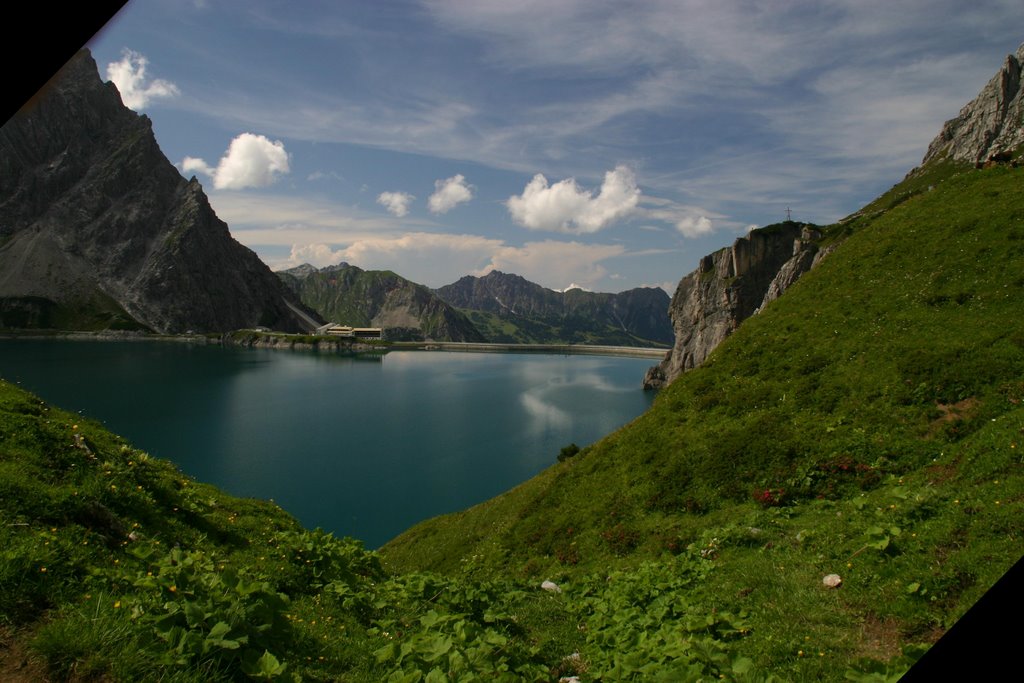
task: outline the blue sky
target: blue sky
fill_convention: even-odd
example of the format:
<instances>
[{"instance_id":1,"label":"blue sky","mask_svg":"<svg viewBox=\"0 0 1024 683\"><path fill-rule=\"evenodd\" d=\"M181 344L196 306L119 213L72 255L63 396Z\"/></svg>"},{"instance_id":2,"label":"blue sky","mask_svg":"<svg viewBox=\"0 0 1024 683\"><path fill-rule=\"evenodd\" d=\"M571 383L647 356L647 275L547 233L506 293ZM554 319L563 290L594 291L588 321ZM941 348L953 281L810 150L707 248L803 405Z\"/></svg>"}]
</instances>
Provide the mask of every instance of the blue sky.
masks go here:
<instances>
[{"instance_id":1,"label":"blue sky","mask_svg":"<svg viewBox=\"0 0 1024 683\"><path fill-rule=\"evenodd\" d=\"M159 146L186 177L197 175L233 235L275 269L307 262L322 266L343 261L368 269L389 269L433 288L494 269L519 274L554 290L573 285L613 292L639 286L661 286L670 292L703 255L727 245L752 227L782 221L789 206L795 220L829 224L855 211L899 180L920 161L931 138L973 97L1024 39L1019 0L760 0L382 0L376 1L132 0L89 44L104 79L117 82L127 105L151 117Z\"/></svg>"}]
</instances>

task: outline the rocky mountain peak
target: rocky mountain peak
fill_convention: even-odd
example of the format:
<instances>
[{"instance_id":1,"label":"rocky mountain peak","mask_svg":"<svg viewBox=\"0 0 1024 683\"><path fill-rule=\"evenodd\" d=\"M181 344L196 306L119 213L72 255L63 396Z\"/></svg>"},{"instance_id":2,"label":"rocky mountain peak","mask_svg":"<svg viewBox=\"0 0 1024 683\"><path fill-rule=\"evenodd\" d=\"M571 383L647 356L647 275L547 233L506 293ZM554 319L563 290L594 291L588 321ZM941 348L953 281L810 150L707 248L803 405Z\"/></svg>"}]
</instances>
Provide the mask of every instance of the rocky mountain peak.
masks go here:
<instances>
[{"instance_id":1,"label":"rocky mountain peak","mask_svg":"<svg viewBox=\"0 0 1024 683\"><path fill-rule=\"evenodd\" d=\"M979 165L989 161L1008 160L1013 152L1024 144L1024 97L1021 86L1022 72L1024 65L1024 44L1020 45L1015 54L1008 55L998 73L985 85L976 98L962 108L958 116L946 122L938 136L929 145L923 163L945 156L960 161L964 161Z\"/></svg>"},{"instance_id":2,"label":"rocky mountain peak","mask_svg":"<svg viewBox=\"0 0 1024 683\"><path fill-rule=\"evenodd\" d=\"M232 238L226 224L215 215L198 180L185 180L159 149L149 119L125 107L115 85L101 81L95 61L87 50L80 51L0 129L0 326L102 329L113 325L148 329L160 332L223 331L259 325L286 330L306 329L308 321L295 312L302 306L255 254Z\"/></svg>"},{"instance_id":3,"label":"rocky mountain peak","mask_svg":"<svg viewBox=\"0 0 1024 683\"><path fill-rule=\"evenodd\" d=\"M302 280L320 271L319 269L308 263L304 263L300 265L279 271L278 274L283 273L300 280Z\"/></svg>"}]
</instances>

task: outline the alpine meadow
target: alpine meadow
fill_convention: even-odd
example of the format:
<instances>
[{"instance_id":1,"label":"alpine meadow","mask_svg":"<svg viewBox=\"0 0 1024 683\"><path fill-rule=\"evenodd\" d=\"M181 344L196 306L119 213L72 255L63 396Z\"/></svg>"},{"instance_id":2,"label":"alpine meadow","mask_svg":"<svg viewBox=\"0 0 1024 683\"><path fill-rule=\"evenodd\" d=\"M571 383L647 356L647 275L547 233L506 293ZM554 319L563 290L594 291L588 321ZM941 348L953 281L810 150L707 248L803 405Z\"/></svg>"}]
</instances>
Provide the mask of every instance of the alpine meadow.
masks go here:
<instances>
[{"instance_id":1,"label":"alpine meadow","mask_svg":"<svg viewBox=\"0 0 1024 683\"><path fill-rule=\"evenodd\" d=\"M803 234L820 258L792 278L782 294L739 319L700 363L669 362L698 321L683 313L683 284L669 306L676 342L662 367L673 366L647 412L594 444L566 444L543 472L491 500L462 511L422 521L372 552L356 539L304 527L274 502L235 497L190 477L92 420L0 379L0 679L16 681L326 681L411 683L453 681L848 681L895 682L930 651L1024 554L1024 110L1021 45L979 95L942 129L919 167L864 208L830 225L784 222L751 229L736 241ZM639 290L625 303L574 289L545 291L549 311L523 318L471 306L455 285L433 291L391 273L350 266L301 267L275 275L229 235L195 178L186 182L162 156L143 117L109 113L127 119L133 137L116 154L142 149L174 184L145 208L171 212L180 222L143 220L134 205L95 200L114 209L101 220L88 217L76 193L52 202L95 233L146 223L154 232L117 252L117 239L68 247L71 225L33 216L29 189L75 165L28 160L0 189L0 325L21 328L24 320L83 320L86 328L208 332L208 343L226 343L263 325L309 333L325 300L360 325L375 324L368 294L346 298L331 288L339 282L402 294L430 323L393 324L417 340L441 328L461 340L602 340L625 345L670 344L662 320L647 313L665 294ZM991 678L995 662L1013 658L996 639L990 651L957 653L957 672ZM20 130L36 130L16 117L0 135L0 173L29 157ZM711 256L683 282L740 292L742 274L709 267ZM94 85L94 63L80 53L77 73L95 101L117 113L114 85ZM106 157L91 178L105 189L155 174L121 172L118 158ZM43 301L43 274L63 265L76 297ZM488 280L462 279L462 288L541 288L494 270ZM256 282L243 307L217 303ZM207 330L194 321L189 301L201 302ZM628 303L638 323L615 328ZM419 353L391 349L386 339L372 344L378 353ZM90 187L76 180L60 190L86 194ZM217 247L195 250L196 234Z\"/></svg>"}]
</instances>

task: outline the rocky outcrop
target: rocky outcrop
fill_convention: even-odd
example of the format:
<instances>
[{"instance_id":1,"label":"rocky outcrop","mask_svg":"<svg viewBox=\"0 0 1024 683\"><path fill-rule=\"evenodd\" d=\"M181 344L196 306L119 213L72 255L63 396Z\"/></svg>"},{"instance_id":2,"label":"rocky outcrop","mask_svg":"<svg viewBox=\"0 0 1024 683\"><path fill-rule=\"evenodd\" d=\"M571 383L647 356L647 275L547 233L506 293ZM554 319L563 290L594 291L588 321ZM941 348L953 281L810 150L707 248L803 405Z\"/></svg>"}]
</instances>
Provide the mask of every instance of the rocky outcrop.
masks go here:
<instances>
[{"instance_id":1,"label":"rocky outcrop","mask_svg":"<svg viewBox=\"0 0 1024 683\"><path fill-rule=\"evenodd\" d=\"M651 389L666 386L682 373L701 365L714 348L738 327L742 322L779 296L817 263L826 252L818 248L817 241L822 235L814 225L786 222L753 231L733 244L703 258L698 268L680 281L669 307L675 333L675 344L662 362L648 371L644 379L644 388Z\"/></svg>"},{"instance_id":2,"label":"rocky outcrop","mask_svg":"<svg viewBox=\"0 0 1024 683\"><path fill-rule=\"evenodd\" d=\"M482 277L466 276L435 291L447 302L460 309L486 313L517 326L522 334L520 339L493 338L494 342L565 343L602 343L620 345L634 345L671 344L673 337L668 312L669 297L662 289L649 287L637 288L618 293L597 293L575 288L562 292L550 290L516 275L493 271Z\"/></svg>"},{"instance_id":3,"label":"rocky outcrop","mask_svg":"<svg viewBox=\"0 0 1024 683\"><path fill-rule=\"evenodd\" d=\"M562 310L562 301L559 293L531 282L518 275L493 271L482 277L464 276L456 282L437 289L437 293L446 301L459 308L528 317L542 317L560 314Z\"/></svg>"},{"instance_id":4,"label":"rocky outcrop","mask_svg":"<svg viewBox=\"0 0 1024 683\"><path fill-rule=\"evenodd\" d=\"M382 327L386 339L394 341L425 341L485 342L485 338L463 314L445 302L427 287L412 282L389 271L366 271L344 263L319 269L307 264L276 273L280 279L301 298L304 304L315 310L325 319L345 325Z\"/></svg>"},{"instance_id":5,"label":"rocky outcrop","mask_svg":"<svg viewBox=\"0 0 1024 683\"><path fill-rule=\"evenodd\" d=\"M223 346L301 351L323 351L348 354L352 353L365 354L366 358L380 360L387 350L378 345L369 344L347 338L269 333L253 330L237 330L223 334L219 339L207 343L218 343Z\"/></svg>"},{"instance_id":6,"label":"rocky outcrop","mask_svg":"<svg viewBox=\"0 0 1024 683\"><path fill-rule=\"evenodd\" d=\"M253 252L231 238L227 225L216 217L198 181L184 179L160 151L148 118L125 107L114 84L101 82L94 59L83 49L53 79L0 130L0 310L3 320L56 327L140 327L163 333L188 331L224 331L256 325L295 332L308 328L292 309L301 305Z\"/></svg>"},{"instance_id":7,"label":"rocky outcrop","mask_svg":"<svg viewBox=\"0 0 1024 683\"><path fill-rule=\"evenodd\" d=\"M1008 55L1001 69L971 102L962 108L958 116L946 122L940 133L929 145L923 163L945 157L980 165L990 161L1009 160L1013 153L1024 144L1024 97L1021 86L1022 72L1024 65L1024 43L1014 54Z\"/></svg>"}]
</instances>

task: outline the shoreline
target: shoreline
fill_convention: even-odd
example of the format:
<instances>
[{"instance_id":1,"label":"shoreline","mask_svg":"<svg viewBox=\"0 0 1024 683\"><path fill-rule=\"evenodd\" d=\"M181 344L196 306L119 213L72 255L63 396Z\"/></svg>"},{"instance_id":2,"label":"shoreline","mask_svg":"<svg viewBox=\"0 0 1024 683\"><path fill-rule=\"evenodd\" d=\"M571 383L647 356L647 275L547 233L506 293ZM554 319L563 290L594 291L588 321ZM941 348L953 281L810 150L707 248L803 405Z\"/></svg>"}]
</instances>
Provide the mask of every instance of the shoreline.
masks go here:
<instances>
[{"instance_id":1,"label":"shoreline","mask_svg":"<svg viewBox=\"0 0 1024 683\"><path fill-rule=\"evenodd\" d=\"M666 348L609 346L603 345L560 344L523 344L426 341L422 342L391 342L392 348L398 350L498 353L541 353L571 355L598 355L655 359L662 360L671 349Z\"/></svg>"},{"instance_id":2,"label":"shoreline","mask_svg":"<svg viewBox=\"0 0 1024 683\"><path fill-rule=\"evenodd\" d=\"M161 334L133 331L50 331L34 330L14 331L0 331L0 339L23 339L27 340L60 339L76 341L156 341L208 345L299 350L324 350L362 353L367 352L388 353L394 351L427 351L497 353L534 353L568 355L597 355L662 360L671 348L568 344L526 344L426 341L405 341L368 343L333 337L248 330L239 330L218 334Z\"/></svg>"}]
</instances>

